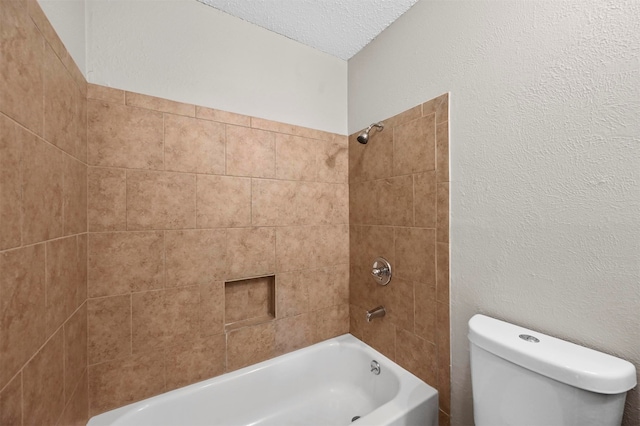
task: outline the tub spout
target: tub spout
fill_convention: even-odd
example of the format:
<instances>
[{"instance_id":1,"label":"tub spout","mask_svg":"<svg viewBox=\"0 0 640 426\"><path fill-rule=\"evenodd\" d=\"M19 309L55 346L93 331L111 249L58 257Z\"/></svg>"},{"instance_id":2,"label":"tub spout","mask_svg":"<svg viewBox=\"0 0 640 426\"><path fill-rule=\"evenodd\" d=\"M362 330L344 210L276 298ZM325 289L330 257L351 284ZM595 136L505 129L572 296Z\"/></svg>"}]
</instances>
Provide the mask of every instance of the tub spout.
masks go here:
<instances>
[{"instance_id":1,"label":"tub spout","mask_svg":"<svg viewBox=\"0 0 640 426\"><path fill-rule=\"evenodd\" d=\"M370 322L373 318L377 318L385 316L386 312L385 308L383 306L379 306L371 310L367 311L366 318L367 322Z\"/></svg>"}]
</instances>

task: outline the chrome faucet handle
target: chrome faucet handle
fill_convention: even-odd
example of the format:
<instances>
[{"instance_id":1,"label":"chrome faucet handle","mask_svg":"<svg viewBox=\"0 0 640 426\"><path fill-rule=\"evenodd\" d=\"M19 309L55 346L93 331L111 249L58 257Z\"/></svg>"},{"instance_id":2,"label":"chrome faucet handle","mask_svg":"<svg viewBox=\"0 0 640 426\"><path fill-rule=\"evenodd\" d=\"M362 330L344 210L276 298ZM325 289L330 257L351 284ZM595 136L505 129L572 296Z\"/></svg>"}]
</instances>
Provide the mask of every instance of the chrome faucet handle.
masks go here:
<instances>
[{"instance_id":1,"label":"chrome faucet handle","mask_svg":"<svg viewBox=\"0 0 640 426\"><path fill-rule=\"evenodd\" d=\"M373 268L371 274L375 277L381 278L389 273L389 269L385 267L381 267L383 268Z\"/></svg>"},{"instance_id":2,"label":"chrome faucet handle","mask_svg":"<svg viewBox=\"0 0 640 426\"><path fill-rule=\"evenodd\" d=\"M377 257L374 261L371 272L373 279L379 284L384 286L389 284L392 275L391 266L389 262L385 259L381 257Z\"/></svg>"}]
</instances>

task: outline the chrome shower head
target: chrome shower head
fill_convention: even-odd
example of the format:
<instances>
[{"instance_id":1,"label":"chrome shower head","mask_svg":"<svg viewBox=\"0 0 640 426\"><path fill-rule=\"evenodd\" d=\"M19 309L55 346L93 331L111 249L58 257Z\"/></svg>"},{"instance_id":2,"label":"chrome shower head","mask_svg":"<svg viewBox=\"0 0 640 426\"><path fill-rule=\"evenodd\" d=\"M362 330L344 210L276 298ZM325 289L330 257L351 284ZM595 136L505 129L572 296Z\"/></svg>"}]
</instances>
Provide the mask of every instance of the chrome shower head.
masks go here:
<instances>
[{"instance_id":1,"label":"chrome shower head","mask_svg":"<svg viewBox=\"0 0 640 426\"><path fill-rule=\"evenodd\" d=\"M374 127L378 128L380 131L383 130L384 126L385 125L381 122L377 122L379 123L374 123L369 126L358 135L357 140L359 143L363 144L367 144L367 143L369 139L369 134L370 130Z\"/></svg>"}]
</instances>

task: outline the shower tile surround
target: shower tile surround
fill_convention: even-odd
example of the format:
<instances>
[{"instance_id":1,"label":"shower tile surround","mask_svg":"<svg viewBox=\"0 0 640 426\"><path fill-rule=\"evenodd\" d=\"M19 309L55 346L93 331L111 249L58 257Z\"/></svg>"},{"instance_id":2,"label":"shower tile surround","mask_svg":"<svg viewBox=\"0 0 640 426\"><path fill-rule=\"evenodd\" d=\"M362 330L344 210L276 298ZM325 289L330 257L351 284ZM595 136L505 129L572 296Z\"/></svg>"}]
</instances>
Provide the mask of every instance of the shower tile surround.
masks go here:
<instances>
[{"instance_id":1,"label":"shower tile surround","mask_svg":"<svg viewBox=\"0 0 640 426\"><path fill-rule=\"evenodd\" d=\"M440 403L440 424L448 424L450 411L449 278L449 225L448 94L445 94L385 120L382 132L372 131L367 146L357 142L357 133L349 136L350 228L350 332L439 390ZM393 277L390 284L384 287L377 285L370 276L371 265L377 256L385 257L392 265ZM388 311L385 317L366 323L365 312L381 304Z\"/></svg>"},{"instance_id":2,"label":"shower tile surround","mask_svg":"<svg viewBox=\"0 0 640 426\"><path fill-rule=\"evenodd\" d=\"M2 45L0 57L0 303L0 424L84 424L91 415L282 354L349 331L441 390L442 419L448 419L448 275L447 187L448 173L446 99L442 97L385 121L385 131L373 134L367 149L344 136L109 88L87 84L38 5L33 1L3 1L0 17L0 36L13 41ZM371 254L389 257L398 272L388 291L365 287L361 268L369 266ZM267 300L271 303L269 315L244 327L224 327L231 321L256 315L256 304ZM371 302L387 305L388 317L370 324L361 321ZM263 277L274 277L275 295L265 291ZM386 200L370 208L368 190ZM239 281L247 291L232 291ZM238 306L229 320L229 306Z\"/></svg>"},{"instance_id":3,"label":"shower tile surround","mask_svg":"<svg viewBox=\"0 0 640 426\"><path fill-rule=\"evenodd\" d=\"M39 424L85 424L88 417L86 253L87 241L86 83L36 1L2 1L0 8L0 317L0 425Z\"/></svg>"},{"instance_id":4,"label":"shower tile surround","mask_svg":"<svg viewBox=\"0 0 640 426\"><path fill-rule=\"evenodd\" d=\"M87 283L89 415L94 415L119 406L280 355L349 331L349 286L348 137L89 84L88 89L88 279Z\"/></svg>"}]
</instances>

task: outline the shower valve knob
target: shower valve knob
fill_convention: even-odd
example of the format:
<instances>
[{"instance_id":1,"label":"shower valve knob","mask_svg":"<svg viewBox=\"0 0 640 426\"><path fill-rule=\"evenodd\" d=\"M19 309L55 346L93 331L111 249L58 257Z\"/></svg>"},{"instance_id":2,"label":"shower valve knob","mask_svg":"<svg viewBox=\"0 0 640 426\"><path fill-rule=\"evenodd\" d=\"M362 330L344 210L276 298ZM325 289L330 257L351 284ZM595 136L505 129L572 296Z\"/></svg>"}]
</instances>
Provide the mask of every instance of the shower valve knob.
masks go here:
<instances>
[{"instance_id":1,"label":"shower valve knob","mask_svg":"<svg viewBox=\"0 0 640 426\"><path fill-rule=\"evenodd\" d=\"M371 272L373 279L379 284L385 286L390 282L392 274L391 267L390 263L385 259L381 257L377 257L374 261Z\"/></svg>"},{"instance_id":2,"label":"shower valve knob","mask_svg":"<svg viewBox=\"0 0 640 426\"><path fill-rule=\"evenodd\" d=\"M379 278L382 277L388 273L388 268L384 267L380 268L373 268L372 273L374 276Z\"/></svg>"}]
</instances>

